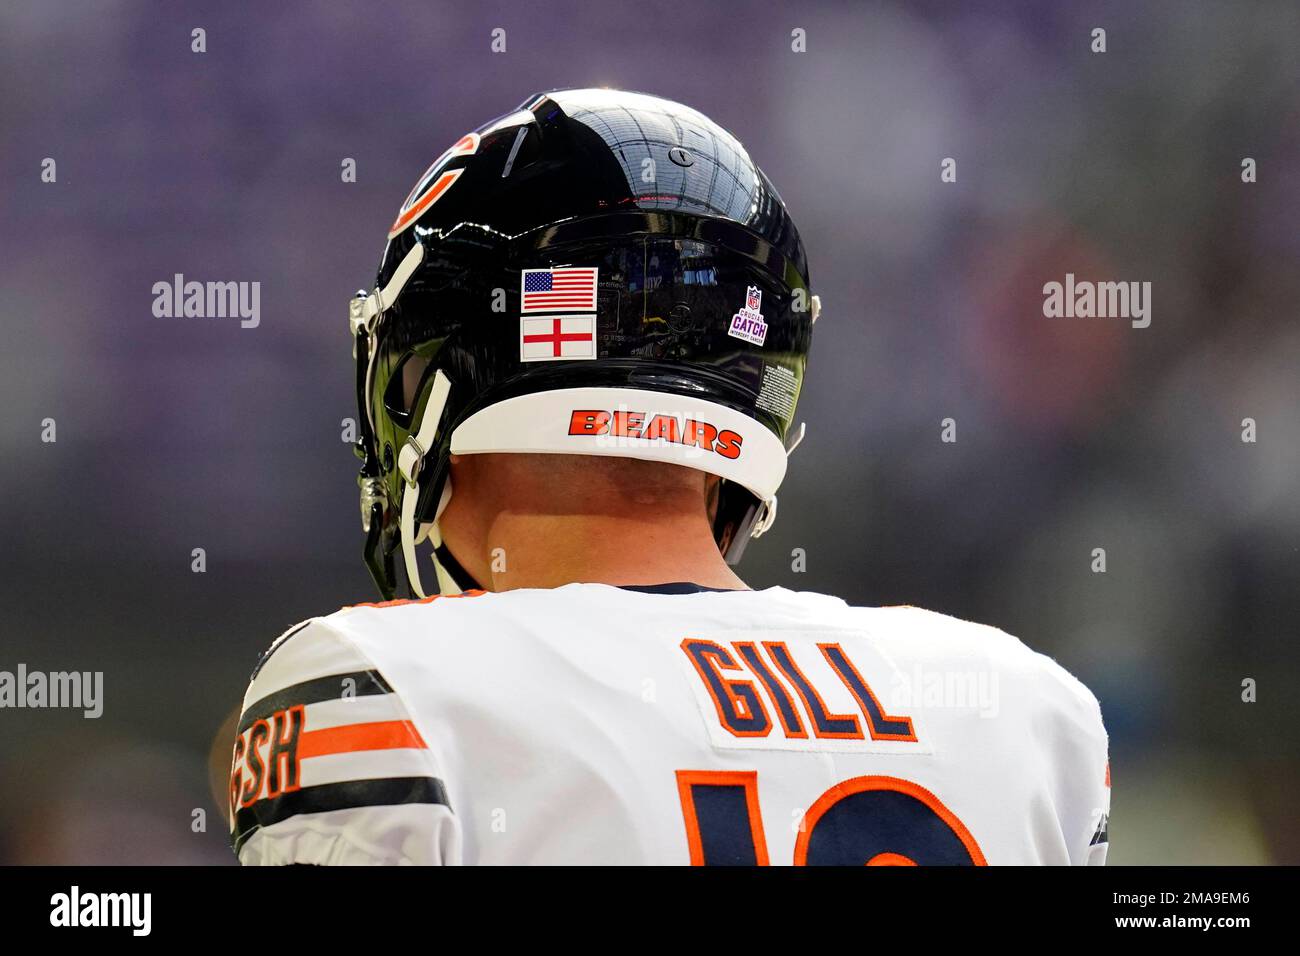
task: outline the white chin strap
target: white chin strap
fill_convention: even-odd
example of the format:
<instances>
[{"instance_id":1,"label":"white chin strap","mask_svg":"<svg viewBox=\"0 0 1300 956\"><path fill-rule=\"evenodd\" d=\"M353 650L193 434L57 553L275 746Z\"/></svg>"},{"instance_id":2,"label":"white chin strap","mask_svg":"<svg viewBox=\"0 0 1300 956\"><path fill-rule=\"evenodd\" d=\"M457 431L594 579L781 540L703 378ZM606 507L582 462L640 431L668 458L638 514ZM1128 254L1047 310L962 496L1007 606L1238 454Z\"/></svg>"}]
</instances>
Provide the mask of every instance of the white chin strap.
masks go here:
<instances>
[{"instance_id":1,"label":"white chin strap","mask_svg":"<svg viewBox=\"0 0 1300 956\"><path fill-rule=\"evenodd\" d=\"M422 585L417 559L416 545L429 536L436 547L442 544L436 526L437 520L450 497L451 489L449 480L445 483L434 521L416 527L415 516L420 491L418 480L427 452L436 446L438 426L443 414L450 391L450 381L442 370L438 368L417 432L408 438L398 455L398 469L405 483L401 504L399 529L406 574L412 590L420 598L427 597ZM435 558L439 588L442 594L459 593L459 588Z\"/></svg>"},{"instance_id":2,"label":"white chin strap","mask_svg":"<svg viewBox=\"0 0 1300 956\"><path fill-rule=\"evenodd\" d=\"M450 573L444 568L435 551L432 556L439 592L444 595L452 595L461 593L460 585ZM443 546L436 522L427 526L431 529L429 537L435 549ZM444 505L449 496L449 487L445 486L443 498Z\"/></svg>"},{"instance_id":3,"label":"white chin strap","mask_svg":"<svg viewBox=\"0 0 1300 956\"><path fill-rule=\"evenodd\" d=\"M427 597L422 585L415 549L427 536L437 548L442 543L435 524L451 496L450 478L445 483L434 521L416 527L415 515L419 494L418 477L428 450L434 447L439 423L450 391L450 383L443 371L439 370L417 432L400 451L398 461L400 472L405 482L401 503L399 531L407 577L413 592L421 598ZM349 302L350 329L353 336L365 331L370 341L370 365L367 371L365 391L368 397L377 351L377 327L384 313L396 300L423 260L425 246L417 241L398 266L388 284ZM459 586L434 557L440 591L444 594L459 593ZM367 403L372 434L374 427L371 405ZM363 507L363 521L369 512Z\"/></svg>"}]
</instances>

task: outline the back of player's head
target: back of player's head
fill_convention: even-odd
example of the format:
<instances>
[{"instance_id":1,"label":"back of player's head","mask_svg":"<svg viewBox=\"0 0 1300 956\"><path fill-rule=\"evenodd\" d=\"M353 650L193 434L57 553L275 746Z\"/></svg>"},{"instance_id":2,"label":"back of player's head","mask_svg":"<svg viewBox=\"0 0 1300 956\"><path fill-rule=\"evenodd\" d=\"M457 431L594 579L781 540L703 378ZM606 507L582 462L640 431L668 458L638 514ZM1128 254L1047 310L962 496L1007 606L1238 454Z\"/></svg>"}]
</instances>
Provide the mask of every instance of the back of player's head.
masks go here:
<instances>
[{"instance_id":1,"label":"back of player's head","mask_svg":"<svg viewBox=\"0 0 1300 956\"><path fill-rule=\"evenodd\" d=\"M409 193L390 229L374 291L359 294L350 307L362 420L362 511L367 530L367 563L386 596L394 591L393 555L399 544L413 592L423 594L414 544L430 537L442 591L468 586L441 543L437 522L453 491L448 481L450 455L520 454L597 456L677 465L719 478L713 534L730 562L738 560L746 540L770 526L786 464L786 440L800 389L818 300L811 295L803 244L777 192L735 137L692 108L655 97L613 90L566 90L531 96L518 109L462 137L435 160Z\"/></svg>"}]
</instances>

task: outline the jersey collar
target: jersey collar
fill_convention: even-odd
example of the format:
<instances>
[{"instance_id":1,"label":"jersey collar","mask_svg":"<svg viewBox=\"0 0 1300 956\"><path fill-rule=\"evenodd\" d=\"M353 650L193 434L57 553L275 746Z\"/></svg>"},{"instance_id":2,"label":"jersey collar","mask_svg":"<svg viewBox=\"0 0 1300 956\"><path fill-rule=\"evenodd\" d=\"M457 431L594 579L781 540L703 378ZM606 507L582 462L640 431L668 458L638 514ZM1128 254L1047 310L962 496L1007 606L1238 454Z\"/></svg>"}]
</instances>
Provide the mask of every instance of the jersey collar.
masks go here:
<instances>
[{"instance_id":1,"label":"jersey collar","mask_svg":"<svg viewBox=\"0 0 1300 956\"><path fill-rule=\"evenodd\" d=\"M729 589L709 587L690 582L671 582L666 583L647 585L623 585L615 586L622 590L655 594L687 594L709 592L728 592L741 589Z\"/></svg>"}]
</instances>

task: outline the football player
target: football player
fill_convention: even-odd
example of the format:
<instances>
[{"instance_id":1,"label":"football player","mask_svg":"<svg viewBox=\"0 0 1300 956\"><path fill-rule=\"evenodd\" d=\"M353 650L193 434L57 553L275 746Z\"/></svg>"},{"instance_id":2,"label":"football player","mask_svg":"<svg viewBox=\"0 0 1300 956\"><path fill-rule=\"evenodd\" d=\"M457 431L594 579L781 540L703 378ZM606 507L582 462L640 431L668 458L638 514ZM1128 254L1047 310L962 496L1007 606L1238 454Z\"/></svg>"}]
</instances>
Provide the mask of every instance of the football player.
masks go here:
<instances>
[{"instance_id":1,"label":"football player","mask_svg":"<svg viewBox=\"0 0 1300 956\"><path fill-rule=\"evenodd\" d=\"M299 623L274 642L252 675L234 745L229 794L233 847L244 864L1084 864L1104 861L1109 800L1107 741L1096 698L1064 669L1003 632L912 607L857 608L835 597L777 587L750 591L732 569L748 541L771 526L788 455L802 431L791 428L817 312L803 244L780 196L735 137L693 109L652 96L595 88L544 93L457 141L420 177L391 226L375 286L349 303L360 417L361 499L366 561L384 598ZM396 599L398 557L412 598Z\"/></svg>"}]
</instances>

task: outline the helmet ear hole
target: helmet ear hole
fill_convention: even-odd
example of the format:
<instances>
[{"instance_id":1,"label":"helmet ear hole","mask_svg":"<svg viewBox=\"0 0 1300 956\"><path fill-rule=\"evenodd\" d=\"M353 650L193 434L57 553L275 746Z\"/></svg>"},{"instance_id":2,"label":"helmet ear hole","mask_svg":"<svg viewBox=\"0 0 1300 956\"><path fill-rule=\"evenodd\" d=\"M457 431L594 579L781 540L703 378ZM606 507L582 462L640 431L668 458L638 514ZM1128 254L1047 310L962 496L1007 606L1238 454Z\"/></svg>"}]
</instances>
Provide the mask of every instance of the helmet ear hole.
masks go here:
<instances>
[{"instance_id":1,"label":"helmet ear hole","mask_svg":"<svg viewBox=\"0 0 1300 956\"><path fill-rule=\"evenodd\" d=\"M411 352L401 359L390 380L384 394L383 401L385 411L395 424L405 430L410 431L419 398L431 373L432 361L430 357Z\"/></svg>"}]
</instances>

